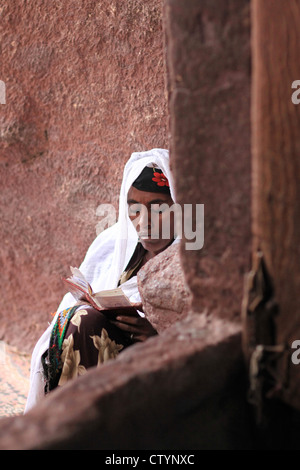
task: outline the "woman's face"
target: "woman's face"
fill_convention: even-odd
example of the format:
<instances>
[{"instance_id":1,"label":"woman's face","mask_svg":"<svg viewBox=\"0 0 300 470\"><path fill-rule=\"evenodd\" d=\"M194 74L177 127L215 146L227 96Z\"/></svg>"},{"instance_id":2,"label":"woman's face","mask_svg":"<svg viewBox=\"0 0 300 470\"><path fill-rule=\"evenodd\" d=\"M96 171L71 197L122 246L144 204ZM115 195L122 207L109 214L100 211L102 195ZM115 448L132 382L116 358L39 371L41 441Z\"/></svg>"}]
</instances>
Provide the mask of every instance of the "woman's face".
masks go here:
<instances>
[{"instance_id":1,"label":"woman's face","mask_svg":"<svg viewBox=\"0 0 300 470\"><path fill-rule=\"evenodd\" d=\"M141 243L147 251L157 254L165 249L174 238L174 213L168 209L174 204L170 195L161 193L141 191L131 186L127 196L128 210L129 217L135 227Z\"/></svg>"}]
</instances>

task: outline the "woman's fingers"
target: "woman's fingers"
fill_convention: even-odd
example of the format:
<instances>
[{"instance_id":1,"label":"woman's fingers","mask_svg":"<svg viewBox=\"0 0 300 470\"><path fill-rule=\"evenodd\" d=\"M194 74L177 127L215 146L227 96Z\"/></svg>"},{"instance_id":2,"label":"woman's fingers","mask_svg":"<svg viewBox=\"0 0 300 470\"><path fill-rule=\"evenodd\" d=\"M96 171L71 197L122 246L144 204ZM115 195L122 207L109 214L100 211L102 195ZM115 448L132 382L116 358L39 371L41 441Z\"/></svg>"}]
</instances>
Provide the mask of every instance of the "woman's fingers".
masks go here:
<instances>
[{"instance_id":1,"label":"woman's fingers","mask_svg":"<svg viewBox=\"0 0 300 470\"><path fill-rule=\"evenodd\" d=\"M112 323L123 331L129 334L133 334L133 338L137 341L143 341L152 336L156 335L157 331L153 327L149 321L142 317L133 317L120 315L116 317L116 321L112 321Z\"/></svg>"},{"instance_id":2,"label":"woman's fingers","mask_svg":"<svg viewBox=\"0 0 300 470\"><path fill-rule=\"evenodd\" d=\"M116 317L116 321L118 322L125 323L131 325L137 325L141 323L140 318L141 320L141 317L137 317L124 315L119 315Z\"/></svg>"},{"instance_id":3,"label":"woman's fingers","mask_svg":"<svg viewBox=\"0 0 300 470\"><path fill-rule=\"evenodd\" d=\"M111 321L111 323L112 323L122 330L126 332L134 333L138 333L140 331L138 319L134 317L126 316L118 316L115 321Z\"/></svg>"}]
</instances>

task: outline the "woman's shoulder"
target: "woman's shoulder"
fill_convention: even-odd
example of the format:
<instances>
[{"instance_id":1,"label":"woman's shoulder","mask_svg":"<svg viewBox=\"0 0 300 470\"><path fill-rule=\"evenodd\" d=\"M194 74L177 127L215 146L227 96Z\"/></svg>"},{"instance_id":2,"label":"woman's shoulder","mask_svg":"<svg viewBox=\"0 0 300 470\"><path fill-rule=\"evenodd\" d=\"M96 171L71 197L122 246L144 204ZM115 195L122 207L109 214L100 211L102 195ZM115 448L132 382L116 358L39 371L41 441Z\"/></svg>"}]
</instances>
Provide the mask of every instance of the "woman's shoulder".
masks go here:
<instances>
[{"instance_id":1,"label":"woman's shoulder","mask_svg":"<svg viewBox=\"0 0 300 470\"><path fill-rule=\"evenodd\" d=\"M94 240L88 249L86 255L86 259L90 257L95 255L97 252L101 251L103 256L106 253L111 253L115 246L118 230L118 225L117 223L100 233Z\"/></svg>"}]
</instances>

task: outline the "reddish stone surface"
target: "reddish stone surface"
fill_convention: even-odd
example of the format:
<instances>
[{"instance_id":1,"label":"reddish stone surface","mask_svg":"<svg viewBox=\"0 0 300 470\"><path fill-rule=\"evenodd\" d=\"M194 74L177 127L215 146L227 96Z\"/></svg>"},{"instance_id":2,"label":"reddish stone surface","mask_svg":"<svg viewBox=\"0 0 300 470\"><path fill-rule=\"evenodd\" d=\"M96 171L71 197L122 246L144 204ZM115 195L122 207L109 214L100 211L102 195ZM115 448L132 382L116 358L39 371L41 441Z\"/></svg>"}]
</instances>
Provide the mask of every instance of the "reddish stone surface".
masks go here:
<instances>
[{"instance_id":1,"label":"reddish stone surface","mask_svg":"<svg viewBox=\"0 0 300 470\"><path fill-rule=\"evenodd\" d=\"M283 9L275 0L264 2L254 0L252 9L253 35L253 91L252 98L253 160L253 245L254 257L257 249L262 251L267 271L272 281L273 297L277 304L276 314L264 313L269 323L263 324L262 315L257 317L255 328L271 338L271 343L285 347L286 352L276 359L272 364L275 379L272 384L274 396L300 411L300 366L292 362L291 355L297 350L291 347L294 341L300 340L300 271L300 252L299 248L300 236L300 208L299 131L300 107L292 102L292 84L300 75L300 67L298 57L300 34L298 28L290 28L290 24L298 24L300 20L300 2L287 3ZM261 344L260 338L255 338L250 329L249 335L253 335L254 343Z\"/></svg>"},{"instance_id":2,"label":"reddish stone surface","mask_svg":"<svg viewBox=\"0 0 300 470\"><path fill-rule=\"evenodd\" d=\"M168 248L163 252L148 262L138 273L138 283L145 314L147 318L156 329L160 333L176 322L184 319L190 310L191 295L185 280L180 259L180 245L176 244Z\"/></svg>"},{"instance_id":3,"label":"reddish stone surface","mask_svg":"<svg viewBox=\"0 0 300 470\"><path fill-rule=\"evenodd\" d=\"M53 392L38 406L24 416L0 420L0 449L101 449L105 450L186 449L246 449L252 446L247 419L247 409L244 395L243 366L240 331L237 325L217 319L213 320L205 315L194 315L171 327L161 335L128 349L99 369L90 370L86 375Z\"/></svg>"},{"instance_id":4,"label":"reddish stone surface","mask_svg":"<svg viewBox=\"0 0 300 470\"><path fill-rule=\"evenodd\" d=\"M95 228L99 220L95 210L100 203L113 203L116 208L124 163L133 151L167 146L166 125L166 108L160 0L131 0L120 2L115 0L59 2L13 0L2 5L0 9L1 60L0 77L6 84L6 105L0 105L0 178L1 182L0 203L0 262L2 293L0 320L0 338L30 352L65 292L60 278L69 272L69 265L78 265L96 234Z\"/></svg>"},{"instance_id":5,"label":"reddish stone surface","mask_svg":"<svg viewBox=\"0 0 300 470\"><path fill-rule=\"evenodd\" d=\"M176 183L177 201L182 204L189 203L204 204L205 221L204 230L204 249L195 251L187 251L182 243L182 263L187 282L193 295L193 310L202 312L205 308L219 316L240 321L240 314L243 289L243 278L249 267L251 244L250 211L250 59L249 0L234 0L227 2L216 0L192 0L185 2L178 0L165 0L165 26L168 55L167 60L170 118L171 154Z\"/></svg>"}]
</instances>

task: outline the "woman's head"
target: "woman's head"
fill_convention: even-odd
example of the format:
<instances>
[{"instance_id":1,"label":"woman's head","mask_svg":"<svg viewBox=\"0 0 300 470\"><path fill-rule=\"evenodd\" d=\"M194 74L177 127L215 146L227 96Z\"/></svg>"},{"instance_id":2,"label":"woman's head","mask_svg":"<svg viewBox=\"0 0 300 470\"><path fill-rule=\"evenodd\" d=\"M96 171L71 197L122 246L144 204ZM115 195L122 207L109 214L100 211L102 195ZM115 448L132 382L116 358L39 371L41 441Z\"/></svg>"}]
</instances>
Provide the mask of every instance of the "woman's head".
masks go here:
<instances>
[{"instance_id":1,"label":"woman's head","mask_svg":"<svg viewBox=\"0 0 300 470\"><path fill-rule=\"evenodd\" d=\"M169 209L174 203L172 199L168 180L161 170L153 166L146 166L133 183L128 192L127 199L129 217L133 224L143 247L148 251L156 254L164 250L174 238L174 214Z\"/></svg>"}]
</instances>

